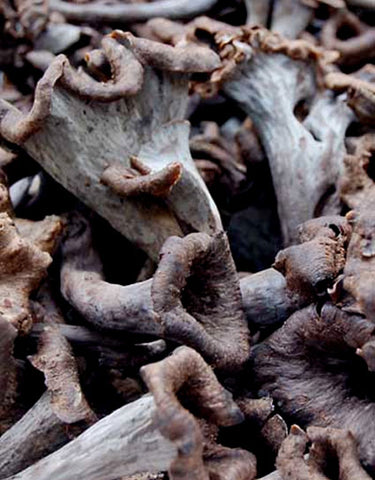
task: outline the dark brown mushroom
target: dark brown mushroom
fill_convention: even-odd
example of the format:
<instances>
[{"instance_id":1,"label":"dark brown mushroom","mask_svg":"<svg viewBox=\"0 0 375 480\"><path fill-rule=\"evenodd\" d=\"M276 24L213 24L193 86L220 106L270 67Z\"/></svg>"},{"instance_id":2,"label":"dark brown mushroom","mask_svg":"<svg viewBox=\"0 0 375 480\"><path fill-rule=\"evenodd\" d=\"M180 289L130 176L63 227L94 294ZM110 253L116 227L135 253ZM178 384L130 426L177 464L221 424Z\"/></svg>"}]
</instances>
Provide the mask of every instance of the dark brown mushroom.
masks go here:
<instances>
[{"instance_id":1,"label":"dark brown mushroom","mask_svg":"<svg viewBox=\"0 0 375 480\"><path fill-rule=\"evenodd\" d=\"M340 51L340 57L337 62L341 65L350 66L354 66L371 60L374 55L375 43L375 28L370 27L363 23L352 12L341 10L334 15L324 24L321 35L321 43L328 49ZM341 38L346 36L349 38Z\"/></svg>"},{"instance_id":2,"label":"dark brown mushroom","mask_svg":"<svg viewBox=\"0 0 375 480\"><path fill-rule=\"evenodd\" d=\"M61 275L62 291L66 299L88 320L99 326L110 329L123 330L152 335L190 345L195 348L208 360L220 368L233 369L237 368L245 362L249 355L249 333L241 302L241 294L236 272L229 248L228 242L224 233L211 237L205 234L191 234L183 239L172 237L165 244L161 252L161 261L152 281L152 285L147 281L127 286L109 284L102 279L100 261L91 246L90 232L84 219L75 217L63 246L65 259Z\"/></svg>"},{"instance_id":3,"label":"dark brown mushroom","mask_svg":"<svg viewBox=\"0 0 375 480\"><path fill-rule=\"evenodd\" d=\"M375 406L371 399L371 383L366 397L366 385L370 374L365 363L358 360L363 346L373 338L374 324L359 316L348 314L330 304L325 304L319 311L312 305L293 314L282 327L261 344L254 347L254 372L260 393L271 395L285 416L299 422L304 426L329 426L351 430L358 444L360 458L364 465L373 470L375 465L375 451L373 442L375 427L372 418Z\"/></svg>"},{"instance_id":4,"label":"dark brown mushroom","mask_svg":"<svg viewBox=\"0 0 375 480\"><path fill-rule=\"evenodd\" d=\"M227 239L223 232L212 237L202 233L189 235L184 238L172 237L166 241L160 253L160 262L153 278L151 294L154 310L164 328L166 337L195 348L209 361L217 367L233 370L241 366L249 356L249 333L241 303L241 294L234 264L231 256Z\"/></svg>"},{"instance_id":5,"label":"dark brown mushroom","mask_svg":"<svg viewBox=\"0 0 375 480\"><path fill-rule=\"evenodd\" d=\"M282 479L295 480L329 480L330 476L326 469L332 464L335 456L338 463L339 471L338 476L339 480L349 480L353 479L364 480L370 480L371 477L366 473L359 462L355 439L349 431L332 428L310 427L307 430L307 434L301 430L298 426L294 425L291 428L290 434L283 443L280 449L277 460L277 467ZM308 459L304 455L308 441L312 442Z\"/></svg>"},{"instance_id":6,"label":"dark brown mushroom","mask_svg":"<svg viewBox=\"0 0 375 480\"><path fill-rule=\"evenodd\" d=\"M345 262L346 247L351 233L351 229L345 217L333 216L331 217L322 217L308 221L299 227L299 235L303 242L299 245L295 245L281 251L277 255L273 267L284 275L289 290L296 292L301 296L312 301L318 295L324 294L335 281L344 268Z\"/></svg>"},{"instance_id":7,"label":"dark brown mushroom","mask_svg":"<svg viewBox=\"0 0 375 480\"><path fill-rule=\"evenodd\" d=\"M238 449L230 449L211 444L215 429L207 427L201 429L198 422L191 413L182 406L177 396L180 392L194 404L197 415L216 426L230 426L240 423L243 419L242 413L229 394L218 382L213 372L198 353L187 347L180 347L169 357L158 363L145 366L141 370L142 376L153 395L156 406L156 422L162 434L177 445L178 455L169 468L169 473L172 479L197 479L201 480L211 478L218 479L248 480L254 478L256 474L255 458L251 453ZM204 439L205 431L211 435L211 440Z\"/></svg>"}]
</instances>

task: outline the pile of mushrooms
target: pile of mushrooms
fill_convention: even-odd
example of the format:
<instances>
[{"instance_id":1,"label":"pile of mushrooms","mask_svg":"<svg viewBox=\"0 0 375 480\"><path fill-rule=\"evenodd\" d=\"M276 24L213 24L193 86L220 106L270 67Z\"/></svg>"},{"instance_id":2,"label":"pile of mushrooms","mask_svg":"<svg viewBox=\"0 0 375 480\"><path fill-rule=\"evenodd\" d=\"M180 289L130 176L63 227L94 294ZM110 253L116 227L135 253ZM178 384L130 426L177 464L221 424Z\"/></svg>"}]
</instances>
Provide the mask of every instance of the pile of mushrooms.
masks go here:
<instances>
[{"instance_id":1,"label":"pile of mushrooms","mask_svg":"<svg viewBox=\"0 0 375 480\"><path fill-rule=\"evenodd\" d=\"M375 65L375 2L371 0L109 0L3 0L0 11L0 480L368 480L375 477Z\"/></svg>"}]
</instances>

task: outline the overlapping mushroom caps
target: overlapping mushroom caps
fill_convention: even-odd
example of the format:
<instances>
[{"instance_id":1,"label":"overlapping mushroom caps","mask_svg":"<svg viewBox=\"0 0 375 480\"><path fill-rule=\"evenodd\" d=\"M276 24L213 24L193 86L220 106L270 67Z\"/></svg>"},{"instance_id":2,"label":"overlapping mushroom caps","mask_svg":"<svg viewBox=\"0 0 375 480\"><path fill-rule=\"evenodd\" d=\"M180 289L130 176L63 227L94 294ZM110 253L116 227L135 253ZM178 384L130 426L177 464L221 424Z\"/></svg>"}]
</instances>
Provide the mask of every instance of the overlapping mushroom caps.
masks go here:
<instances>
[{"instance_id":1,"label":"overlapping mushroom caps","mask_svg":"<svg viewBox=\"0 0 375 480\"><path fill-rule=\"evenodd\" d=\"M22 365L13 356L14 344L17 334L24 335L29 333L35 320L35 312L30 301L30 295L37 289L47 273L47 269L52 260L51 255L55 252L62 228L61 218L54 216L47 216L44 220L34 221L15 217L10 200L5 177L2 172L0 189L1 195L1 232L2 236L0 253L2 274L1 288L2 302L1 312L2 344L1 382L2 386L2 406L0 414L1 431L9 429L1 438L0 469L2 475L14 473L15 469L19 469L48 452L68 436L63 430L67 423L73 423L87 417L91 422L93 415L86 403L80 388L74 359L67 341L59 335L52 322L44 334L44 346L33 358L36 365L45 372L54 398L51 404L48 394L43 397L29 416L35 422L21 421L22 427L29 423L26 443L21 442L19 434L26 435L22 428L15 427L16 435L10 427L23 413L23 406L19 405L22 392ZM34 436L40 435L44 428L44 439L34 444ZM56 369L56 354L60 360L60 368ZM42 425L36 425L35 417L40 421ZM39 410L44 410L42 416ZM36 408L40 403L41 409Z\"/></svg>"},{"instance_id":2,"label":"overlapping mushroom caps","mask_svg":"<svg viewBox=\"0 0 375 480\"><path fill-rule=\"evenodd\" d=\"M314 9L320 5L323 4L335 9L343 8L345 4L343 0L278 0L274 1L266 0L245 0L247 11L247 24L267 26L273 31L289 38L297 38L306 28L314 16Z\"/></svg>"},{"instance_id":3,"label":"overlapping mushroom caps","mask_svg":"<svg viewBox=\"0 0 375 480\"><path fill-rule=\"evenodd\" d=\"M334 96L331 91L322 89L324 75L332 69L331 63L339 56L337 52L325 50L305 40L289 40L262 27L235 27L204 17L199 17L185 26L155 19L149 22L144 34L175 45L197 44L203 33L209 36L221 59L221 66L212 73L210 82L203 87L198 85L200 93L209 94L220 89L240 106L253 122L268 158L278 204L278 210L284 242L288 245L296 240L296 227L302 222L323 214L340 213L337 201L337 183L342 172L345 149L344 141L347 128L354 117L343 98Z\"/></svg>"},{"instance_id":4,"label":"overlapping mushroom caps","mask_svg":"<svg viewBox=\"0 0 375 480\"><path fill-rule=\"evenodd\" d=\"M117 229L155 259L165 239L172 234L181 235L190 231L205 231L210 234L221 228L219 214L190 156L188 141L189 126L183 121L188 97L189 73L211 71L219 65L219 58L207 48L173 48L117 31L103 40L103 49L89 54L89 66L102 74L110 66L113 77L100 82L82 71L75 71L64 56L58 56L50 66L37 86L33 108L26 116L2 101L0 135L9 142L20 145L50 173L56 180L104 217Z\"/></svg>"},{"instance_id":5,"label":"overlapping mushroom caps","mask_svg":"<svg viewBox=\"0 0 375 480\"><path fill-rule=\"evenodd\" d=\"M260 472L269 472L276 457L278 470L264 479L369 479L358 460L375 472L372 377L375 369L374 234L374 175L373 171L374 75L371 65L352 75L337 73L331 62L351 68L368 60L372 54L373 30L344 10L343 0L300 0L247 1L251 22L270 27L233 27L204 16L184 25L160 17L128 28L159 43L116 31L104 38L101 47L88 53L87 45L69 54L73 66L86 56L87 66L76 71L63 55L54 59L37 87L33 109L25 115L5 102L0 103L0 135L6 147L17 146L29 153L50 175L149 255L148 266L137 277L150 279L126 286L106 282L100 254L93 248L88 218L69 214L61 252L61 267L50 274L70 306L62 302L69 318L87 325L68 325L50 294L48 281L36 294L30 310L29 295L39 284L48 264L41 252L53 250L60 221L54 217L36 223L15 218L4 185L0 185L0 203L4 256L3 309L0 313L2 340L2 393L1 428L5 427L17 393L17 366L12 354L17 327L27 334L35 318L39 322L31 330L33 355L26 358L44 374L47 390L29 411L0 438L0 475L15 479L100 480L168 469L171 479L199 478L249 480L256 475L254 452L259 458ZM197 112L197 93L223 92L210 101L219 105L240 104L254 130L249 152L270 162L285 244L272 267L252 275L238 277L217 210L189 154L188 127L184 122L192 73L190 112ZM180 2L165 0L127 4L50 0L47 19L43 0L16 0L7 11L12 40L29 43L30 49L47 46L49 53L44 57L32 50L20 57L43 71L61 45L71 45L61 32L69 30L77 41L81 27L62 24L63 19L110 22L141 21L159 15L188 18L216 1ZM239 127L244 118L238 112L226 125L192 118L196 128L189 144L201 172L217 174L234 191L250 179L237 159L238 145L220 136L232 121ZM103 375L117 390L122 404L143 394L148 386L150 393L89 426L96 418L80 386L76 354L87 360L85 378ZM304 30L319 3L329 5L330 21L315 19L301 41L285 40L276 31L292 39ZM344 142L346 127L354 120L351 131L365 136ZM14 199L20 198L31 180L13 186ZM297 421L306 428L306 434L295 426L287 439L287 424ZM98 42L106 28L103 24L89 34ZM124 371L139 375L139 366L162 359L142 368L142 377L128 379ZM10 281L17 283L12 303L7 302ZM136 384L134 397L125 393L127 381ZM322 23L321 42L342 56L317 47ZM366 0L347 0L347 5L368 6ZM116 408L106 398L104 415ZM6 249L22 244L20 256ZM337 215L343 205L351 210L345 217ZM341 39L345 28L357 38ZM226 448L228 438L242 448ZM250 343L254 343L253 362L249 364ZM308 440L312 443L308 459L304 456ZM83 429L88 430L70 443L69 439ZM257 331L251 338L246 320ZM237 439L236 432L246 433L247 439ZM249 445L260 440L259 450Z\"/></svg>"},{"instance_id":6,"label":"overlapping mushroom caps","mask_svg":"<svg viewBox=\"0 0 375 480\"><path fill-rule=\"evenodd\" d=\"M338 209L332 203L337 181L343 167L345 132L353 116L342 98L336 98L328 91L317 89L324 73L337 54L319 48L304 40L288 40L263 28L257 27L236 28L202 17L197 19L185 28L185 36L190 41L197 41L193 33L205 32L211 36L222 61L220 68L213 73L208 89L220 87L224 93L237 102L253 122L268 158L278 203L278 211L285 244L295 241L296 225L323 213L338 213ZM173 37L173 42L181 42L181 35ZM309 111L303 113L302 106Z\"/></svg>"},{"instance_id":7,"label":"overlapping mushroom caps","mask_svg":"<svg viewBox=\"0 0 375 480\"><path fill-rule=\"evenodd\" d=\"M338 476L339 480L349 480L354 478L360 480L370 480L371 477L366 473L359 462L355 439L352 434L348 431L333 428L311 427L307 428L307 434L297 426L293 425L289 436L283 443L280 448L276 464L282 478L293 480L329 480L331 473L337 469L336 463L338 463ZM312 442L307 461L304 455L308 441Z\"/></svg>"},{"instance_id":8,"label":"overlapping mushroom caps","mask_svg":"<svg viewBox=\"0 0 375 480\"><path fill-rule=\"evenodd\" d=\"M210 236L204 233L193 233L182 239L175 237L168 239L161 251L161 259L157 270L152 280L125 286L111 284L104 281L99 259L92 247L90 232L87 222L80 216L72 219L63 247L64 260L61 275L62 292L66 299L89 321L102 328L121 330L152 335L182 343L197 349L206 359L219 368L230 370L238 368L246 361L249 355L249 333L241 302L241 294L237 277L226 236L223 232Z\"/></svg>"},{"instance_id":9,"label":"overlapping mushroom caps","mask_svg":"<svg viewBox=\"0 0 375 480\"><path fill-rule=\"evenodd\" d=\"M269 393L284 414L305 426L313 425L346 428L353 433L358 443L360 458L366 467L373 469L375 464L374 426L371 420L375 406L372 400L372 387L368 380L371 376L367 369L367 365L355 355L362 352L368 342L372 341L374 326L371 322L358 316L347 314L333 305L327 304L319 311L312 305L293 314L281 328L262 344L255 347L254 360L254 372L262 393ZM368 365L372 368L371 353L368 357Z\"/></svg>"},{"instance_id":10,"label":"overlapping mushroom caps","mask_svg":"<svg viewBox=\"0 0 375 480\"><path fill-rule=\"evenodd\" d=\"M336 304L327 303L327 297L292 315L283 326L254 350L254 371L261 392L272 395L280 409L289 419L296 420L304 426L314 425L348 429L354 435L362 464L373 474L375 466L374 429L370 419L374 408L373 393L371 385L374 368L374 285L373 244L374 230L374 181L372 177L372 154L374 146L373 133L369 133L349 141L350 153L344 157L344 169L338 183L339 192L343 202L352 210L340 222L327 220L326 225L332 232L331 237L337 239L342 235L340 261L335 263L341 267L334 272L327 290ZM280 470L285 476L303 478L330 478L302 459L307 437L295 431L279 454ZM360 468L353 454L353 441L349 435L336 435L333 430L328 434L333 449L339 448L336 442L340 437L343 450L337 452L340 463L340 478L370 478ZM324 217L307 223L301 232L304 239L315 231L305 227L324 222ZM295 463L286 449L293 444L300 445L300 453ZM313 276L314 268L305 255L307 271ZM348 77L332 74L331 78L348 81ZM323 437L312 428L312 440ZM341 456L345 450L349 456L341 463ZM326 230L317 229L318 236ZM318 274L323 271L319 267Z\"/></svg>"},{"instance_id":11,"label":"overlapping mushroom caps","mask_svg":"<svg viewBox=\"0 0 375 480\"><path fill-rule=\"evenodd\" d=\"M141 371L143 377L153 395L157 409L155 420L162 434L177 445L178 456L171 464L169 471L171 479L193 479L202 480L211 478L224 479L248 480L254 478L256 474L256 459L251 453L244 450L236 449L232 450L215 444L218 429L214 426L231 426L243 421L243 415L229 393L220 385L211 369L195 351L186 347L180 347L168 358L158 363L145 366ZM177 397L179 390L184 391L184 396L190 398L190 402L196 405L196 415L202 419L200 422L188 411L181 404Z\"/></svg>"}]
</instances>

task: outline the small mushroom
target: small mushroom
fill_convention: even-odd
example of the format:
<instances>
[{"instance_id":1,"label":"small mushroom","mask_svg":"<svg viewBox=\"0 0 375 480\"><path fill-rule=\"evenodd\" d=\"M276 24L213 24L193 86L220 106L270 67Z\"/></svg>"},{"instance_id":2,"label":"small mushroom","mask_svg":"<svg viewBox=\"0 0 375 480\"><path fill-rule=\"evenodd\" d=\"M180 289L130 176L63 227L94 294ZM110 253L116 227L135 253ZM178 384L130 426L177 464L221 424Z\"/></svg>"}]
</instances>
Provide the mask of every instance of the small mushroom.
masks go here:
<instances>
[{"instance_id":1,"label":"small mushroom","mask_svg":"<svg viewBox=\"0 0 375 480\"><path fill-rule=\"evenodd\" d=\"M212 237L202 233L189 235L182 239L172 237L166 241L160 253L160 261L152 282L151 293L154 310L165 331L165 335L174 340L196 348L203 356L217 367L233 370L241 366L249 356L249 333L241 303L241 294L233 260L231 256L227 239L224 232Z\"/></svg>"},{"instance_id":2,"label":"small mushroom","mask_svg":"<svg viewBox=\"0 0 375 480\"><path fill-rule=\"evenodd\" d=\"M291 480L329 480L330 475L326 474L327 464L332 463L333 457L336 456L339 469L338 480L350 480L354 478L360 480L370 480L371 477L366 473L359 462L355 439L352 434L348 431L333 428L311 427L307 428L307 434L296 425L292 425L289 436L284 441L279 452L277 460L277 467L282 478L287 478ZM304 455L308 441L312 442L308 460Z\"/></svg>"},{"instance_id":3,"label":"small mushroom","mask_svg":"<svg viewBox=\"0 0 375 480\"><path fill-rule=\"evenodd\" d=\"M324 23L321 35L321 42L325 48L339 51L340 57L337 61L340 65L349 66L354 66L366 61L370 61L374 55L375 43L375 28L370 27L363 23L352 13L348 11L341 10ZM340 38L340 32L346 30L349 38L345 39Z\"/></svg>"},{"instance_id":4,"label":"small mushroom","mask_svg":"<svg viewBox=\"0 0 375 480\"><path fill-rule=\"evenodd\" d=\"M212 439L204 439L205 429L201 429L198 422L191 413L182 406L177 396L181 390L193 402L198 415L214 425L221 426L229 426L239 424L243 419L243 415L229 394L218 382L213 372L198 353L187 347L180 347L174 351L172 355L160 362L142 367L141 374L153 395L157 410L155 420L162 434L177 445L178 455L169 468L169 474L172 480L183 479L195 479L200 480L212 478L223 479L249 480L255 477L256 473L255 458L251 453L237 449L220 448L212 445ZM212 429L208 429L207 433L212 434ZM205 441L208 445L204 446Z\"/></svg>"}]
</instances>

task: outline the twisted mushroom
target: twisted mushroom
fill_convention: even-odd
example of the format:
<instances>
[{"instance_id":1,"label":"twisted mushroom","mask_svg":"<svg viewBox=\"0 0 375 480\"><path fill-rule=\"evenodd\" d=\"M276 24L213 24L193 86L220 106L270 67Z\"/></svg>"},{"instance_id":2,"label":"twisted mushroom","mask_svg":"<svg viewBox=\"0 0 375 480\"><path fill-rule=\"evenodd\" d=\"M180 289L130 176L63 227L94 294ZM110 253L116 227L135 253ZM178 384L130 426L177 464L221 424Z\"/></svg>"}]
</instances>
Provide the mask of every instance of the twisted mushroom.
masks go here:
<instances>
[{"instance_id":1,"label":"twisted mushroom","mask_svg":"<svg viewBox=\"0 0 375 480\"><path fill-rule=\"evenodd\" d=\"M170 47L117 31L103 39L101 52L97 52L104 63L99 67L105 70L108 61L114 76L101 83L83 71L75 72L64 55L56 57L38 84L33 107L29 113L24 115L4 100L1 104L0 136L9 143L20 145L34 158L60 183L105 218L118 230L143 249L155 260L162 244L167 237L173 234L181 235L190 231L204 231L211 233L222 228L218 212L191 158L188 145L188 126L183 120L186 108L189 73L211 71L220 63L217 55L205 47ZM166 193L172 188L165 201L153 196L155 192L151 187L139 187L146 182L154 183L152 175L149 179L134 172L131 179L124 178L129 174L130 160L134 155L138 158L137 165L143 164L157 176L164 175L163 169L173 169L162 182L167 182ZM132 191L137 197L118 195L118 183L122 175L127 186L131 182L139 186ZM159 98L158 107L150 117L150 106L154 104L155 94ZM108 177L108 169L115 165L117 170ZM75 168L66 168L68 164Z\"/></svg>"},{"instance_id":2,"label":"twisted mushroom","mask_svg":"<svg viewBox=\"0 0 375 480\"><path fill-rule=\"evenodd\" d=\"M294 243L297 224L329 211L324 209L335 190L337 181L343 168L345 130L353 117L341 98L333 98L329 91L316 93L316 69L324 69L332 59L329 52L325 52L303 40L288 41L264 29L246 27L239 31L216 31L215 39L222 61L222 67L213 73L211 82L220 84L224 92L237 102L254 123L268 158L278 203L278 211L285 244ZM301 102L306 102L310 109L305 119L299 120L295 108ZM339 213L332 208L329 213Z\"/></svg>"},{"instance_id":3,"label":"twisted mushroom","mask_svg":"<svg viewBox=\"0 0 375 480\"><path fill-rule=\"evenodd\" d=\"M211 369L195 351L187 347L180 347L168 358L158 363L142 367L141 372L144 379L153 395L156 406L156 422L163 436L176 443L178 455L169 468L169 474L173 480L182 479L196 479L202 480L210 478L225 479L251 479L255 477L256 471L255 459L251 453L238 449L232 450L212 444L213 430L206 428L211 438L204 447L203 438L204 434L194 416L183 407L177 397L178 392L182 391L196 406L198 416L217 426L230 426L241 422L243 418L241 411L233 401L230 394L219 384Z\"/></svg>"},{"instance_id":4,"label":"twisted mushroom","mask_svg":"<svg viewBox=\"0 0 375 480\"><path fill-rule=\"evenodd\" d=\"M354 478L360 480L370 480L370 477L361 466L359 460L355 440L349 431L331 428L309 427L306 434L298 426L292 425L289 437L284 441L280 449L277 461L277 467L283 479L298 480L327 480L330 478L326 474L327 467L332 461L333 454L336 454L339 465L339 480L349 480ZM312 442L308 460L304 459L304 454L308 441Z\"/></svg>"},{"instance_id":5,"label":"twisted mushroom","mask_svg":"<svg viewBox=\"0 0 375 480\"><path fill-rule=\"evenodd\" d=\"M62 292L66 299L89 321L103 328L128 331L152 335L186 344L195 348L206 358L220 368L231 369L237 368L245 362L249 354L249 333L241 303L241 295L234 265L224 232L212 237L202 233L189 235L183 239L174 236L168 240L162 249L159 267L152 281L146 281L127 286L114 285L106 282L102 279L100 263L91 245L90 233L87 223L81 218L76 217L69 231L63 246L63 252L65 259L61 274ZM85 257L80 253L84 247Z\"/></svg>"},{"instance_id":6,"label":"twisted mushroom","mask_svg":"<svg viewBox=\"0 0 375 480\"><path fill-rule=\"evenodd\" d=\"M336 50L340 52L340 58L337 60L340 65L350 66L357 65L365 61L371 61L374 54L375 42L375 28L368 26L360 21L353 13L344 10L338 12L325 23L322 30L321 39L323 46L332 50ZM345 39L340 39L340 31L345 31L346 28L349 38Z\"/></svg>"}]
</instances>

